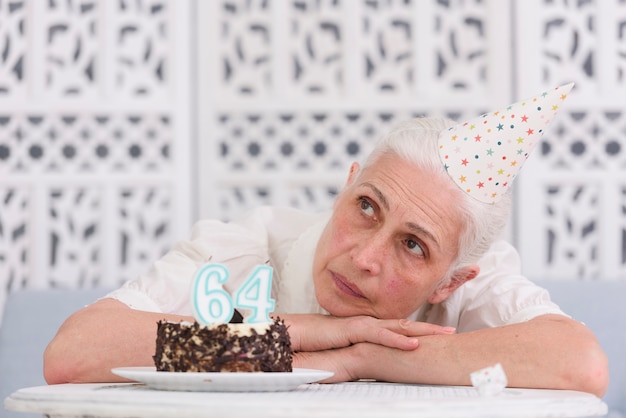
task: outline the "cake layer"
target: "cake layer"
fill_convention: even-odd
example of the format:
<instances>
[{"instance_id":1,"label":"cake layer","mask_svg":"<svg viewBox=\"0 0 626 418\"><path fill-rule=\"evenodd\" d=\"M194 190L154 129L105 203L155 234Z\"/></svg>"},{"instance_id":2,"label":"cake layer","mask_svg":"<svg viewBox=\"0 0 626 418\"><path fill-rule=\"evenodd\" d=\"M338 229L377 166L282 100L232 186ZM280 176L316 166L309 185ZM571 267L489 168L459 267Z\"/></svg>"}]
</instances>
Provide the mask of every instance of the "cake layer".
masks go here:
<instances>
[{"instance_id":1,"label":"cake layer","mask_svg":"<svg viewBox=\"0 0 626 418\"><path fill-rule=\"evenodd\" d=\"M165 321L158 321L157 328L156 351L153 357L157 371L183 372L292 372L292 353L287 328L281 319L268 324L222 324L210 326L203 326L198 323L176 323Z\"/></svg>"}]
</instances>

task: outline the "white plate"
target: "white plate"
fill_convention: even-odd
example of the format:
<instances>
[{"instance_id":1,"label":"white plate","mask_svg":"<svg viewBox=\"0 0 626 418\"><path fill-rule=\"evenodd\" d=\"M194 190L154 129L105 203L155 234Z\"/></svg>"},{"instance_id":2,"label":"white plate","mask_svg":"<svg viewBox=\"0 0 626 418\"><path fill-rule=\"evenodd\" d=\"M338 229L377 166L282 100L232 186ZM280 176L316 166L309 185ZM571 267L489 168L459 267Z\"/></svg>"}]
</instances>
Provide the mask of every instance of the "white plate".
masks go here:
<instances>
[{"instance_id":1,"label":"white plate","mask_svg":"<svg viewBox=\"0 0 626 418\"><path fill-rule=\"evenodd\" d=\"M303 384L316 382L332 376L334 372L310 369L293 368L293 372L260 372L256 373L236 372L227 373L169 372L162 372L156 371L155 367L123 367L111 369L113 373L126 378L144 383L148 386L155 389L177 391L205 391L228 392L244 392L251 391L258 392L285 391L292 390Z\"/></svg>"}]
</instances>

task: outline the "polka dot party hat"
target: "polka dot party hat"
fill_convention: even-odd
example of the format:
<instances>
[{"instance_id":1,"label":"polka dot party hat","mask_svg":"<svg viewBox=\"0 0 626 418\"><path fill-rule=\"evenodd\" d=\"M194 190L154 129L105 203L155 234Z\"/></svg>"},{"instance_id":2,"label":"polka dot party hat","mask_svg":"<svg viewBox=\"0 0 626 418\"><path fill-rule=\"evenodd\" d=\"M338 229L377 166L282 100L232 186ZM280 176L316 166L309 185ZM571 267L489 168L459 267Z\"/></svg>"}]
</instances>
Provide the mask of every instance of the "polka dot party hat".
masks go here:
<instances>
[{"instance_id":1,"label":"polka dot party hat","mask_svg":"<svg viewBox=\"0 0 626 418\"><path fill-rule=\"evenodd\" d=\"M510 186L534 148L539 142L546 127L556 114L574 84L570 83L542 93L529 99L521 101L498 111L488 113L443 131L439 138L439 152L447 172L459 187L473 197L485 203L494 203L499 200Z\"/></svg>"}]
</instances>

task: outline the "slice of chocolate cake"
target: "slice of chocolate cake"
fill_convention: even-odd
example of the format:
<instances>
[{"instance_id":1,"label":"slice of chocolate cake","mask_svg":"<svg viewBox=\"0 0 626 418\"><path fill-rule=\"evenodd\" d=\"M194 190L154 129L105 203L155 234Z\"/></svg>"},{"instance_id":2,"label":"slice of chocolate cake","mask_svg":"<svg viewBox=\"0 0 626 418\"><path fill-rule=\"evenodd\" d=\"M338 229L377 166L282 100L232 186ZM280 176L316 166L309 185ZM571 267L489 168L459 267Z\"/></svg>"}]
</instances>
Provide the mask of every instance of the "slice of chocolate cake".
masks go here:
<instances>
[{"instance_id":1,"label":"slice of chocolate cake","mask_svg":"<svg viewBox=\"0 0 626 418\"><path fill-rule=\"evenodd\" d=\"M196 322L178 322L158 321L157 328L156 351L153 357L157 371L182 372L292 372L292 358L290 340L283 320L277 319L273 322L261 324L222 324L203 326Z\"/></svg>"}]
</instances>

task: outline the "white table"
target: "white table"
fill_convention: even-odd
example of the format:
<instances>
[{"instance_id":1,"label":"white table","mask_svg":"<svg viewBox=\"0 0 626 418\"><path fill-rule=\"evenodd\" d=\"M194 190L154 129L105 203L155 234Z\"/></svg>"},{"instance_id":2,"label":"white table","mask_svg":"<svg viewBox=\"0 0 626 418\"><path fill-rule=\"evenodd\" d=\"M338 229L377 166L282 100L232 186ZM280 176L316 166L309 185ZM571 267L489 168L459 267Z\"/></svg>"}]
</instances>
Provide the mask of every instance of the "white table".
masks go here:
<instances>
[{"instance_id":1,"label":"white table","mask_svg":"<svg viewBox=\"0 0 626 418\"><path fill-rule=\"evenodd\" d=\"M138 383L112 384L72 384L32 387L18 390L4 400L5 409L46 414L51 417L133 417L137 418L204 417L260 418L300 417L336 417L340 418L395 417L576 417L601 416L607 414L607 406L598 398L590 394L573 391L522 389L507 389L495 397L480 396L474 387L408 385L372 382L353 382L355 383L301 385L296 390L283 392L182 392L154 390Z\"/></svg>"}]
</instances>

